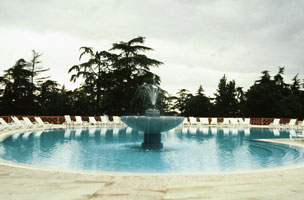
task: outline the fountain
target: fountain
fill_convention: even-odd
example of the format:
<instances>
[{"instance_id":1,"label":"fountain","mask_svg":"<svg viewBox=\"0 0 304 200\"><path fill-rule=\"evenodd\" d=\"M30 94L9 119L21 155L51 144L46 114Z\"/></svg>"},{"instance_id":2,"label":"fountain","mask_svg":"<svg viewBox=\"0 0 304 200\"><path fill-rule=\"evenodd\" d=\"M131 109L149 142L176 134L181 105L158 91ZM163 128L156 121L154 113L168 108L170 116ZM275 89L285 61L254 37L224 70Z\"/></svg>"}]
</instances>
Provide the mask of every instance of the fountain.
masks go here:
<instances>
[{"instance_id":1,"label":"fountain","mask_svg":"<svg viewBox=\"0 0 304 200\"><path fill-rule=\"evenodd\" d=\"M156 101L158 96L159 90L157 86L151 84L147 84L141 87L147 92L150 99L152 106L152 108L145 111L145 116L123 116L122 121L130 127L138 131L144 132L144 140L142 144L142 148L149 149L159 149L163 147L161 140L161 132L169 131L169 130L174 128L180 124L181 124L185 117L165 116L160 116L160 111L155 108Z\"/></svg>"}]
</instances>

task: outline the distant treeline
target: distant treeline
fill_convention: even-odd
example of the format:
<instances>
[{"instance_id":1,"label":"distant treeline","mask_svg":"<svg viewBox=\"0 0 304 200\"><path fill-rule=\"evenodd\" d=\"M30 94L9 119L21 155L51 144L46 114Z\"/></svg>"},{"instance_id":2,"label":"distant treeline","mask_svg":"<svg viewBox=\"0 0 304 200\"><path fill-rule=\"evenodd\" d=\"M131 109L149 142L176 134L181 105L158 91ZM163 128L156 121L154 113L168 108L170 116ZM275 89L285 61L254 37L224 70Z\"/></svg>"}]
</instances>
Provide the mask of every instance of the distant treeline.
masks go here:
<instances>
[{"instance_id":1,"label":"distant treeline","mask_svg":"<svg viewBox=\"0 0 304 200\"><path fill-rule=\"evenodd\" d=\"M137 91L143 84L154 84L159 87L160 77L150 71L150 67L158 67L164 63L146 56L145 52L153 49L144 45L145 37L138 37L126 42L114 43L111 49L107 51L95 51L89 47L81 47L80 63L73 66L68 70L72 81L76 81L80 76L84 80L80 87L74 90L69 90L44 75L49 69L42 66L40 61L42 54L33 51L32 60L19 59L14 66L7 69L0 78L0 115L81 115L85 116L92 115L118 115L141 114L151 106L147 94ZM185 89L179 90L175 96L169 95L166 91L161 89L156 106L164 115L209 116L232 117L236 116L253 117L279 117L304 119L304 84L296 74L290 83L286 83L283 78L285 67L279 67L278 73L272 78L268 71L263 71L261 77L246 91L236 85L234 80L228 81L225 75L220 79L214 98L207 97L204 93L203 87L200 85L196 93L192 94ZM84 54L88 59L82 61Z\"/></svg>"}]
</instances>

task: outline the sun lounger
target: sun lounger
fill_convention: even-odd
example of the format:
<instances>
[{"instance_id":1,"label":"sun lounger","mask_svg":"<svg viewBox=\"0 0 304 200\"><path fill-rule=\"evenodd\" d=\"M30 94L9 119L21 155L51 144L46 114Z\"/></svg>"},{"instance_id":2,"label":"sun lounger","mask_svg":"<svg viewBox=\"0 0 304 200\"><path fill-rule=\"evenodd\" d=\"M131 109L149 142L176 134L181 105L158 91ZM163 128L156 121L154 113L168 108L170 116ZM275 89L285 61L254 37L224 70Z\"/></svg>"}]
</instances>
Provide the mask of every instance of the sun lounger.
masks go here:
<instances>
[{"instance_id":1,"label":"sun lounger","mask_svg":"<svg viewBox=\"0 0 304 200\"><path fill-rule=\"evenodd\" d=\"M52 128L53 126L54 125L47 122L45 122L39 117L35 117L36 122L42 127L45 128Z\"/></svg>"},{"instance_id":2,"label":"sun lounger","mask_svg":"<svg viewBox=\"0 0 304 200\"><path fill-rule=\"evenodd\" d=\"M189 126L190 124L190 122L189 122L187 117L185 117L182 124L184 126Z\"/></svg>"},{"instance_id":3,"label":"sun lounger","mask_svg":"<svg viewBox=\"0 0 304 200\"><path fill-rule=\"evenodd\" d=\"M23 117L23 120L26 126L27 125L29 127L36 128L38 127L42 127L42 125L39 125L41 124L31 122L29 118L27 117Z\"/></svg>"},{"instance_id":4,"label":"sun lounger","mask_svg":"<svg viewBox=\"0 0 304 200\"><path fill-rule=\"evenodd\" d=\"M297 119L290 119L289 123L286 125L288 128L294 128L296 125Z\"/></svg>"},{"instance_id":5,"label":"sun lounger","mask_svg":"<svg viewBox=\"0 0 304 200\"><path fill-rule=\"evenodd\" d=\"M211 125L218 125L217 118L211 118L210 126Z\"/></svg>"},{"instance_id":6,"label":"sun lounger","mask_svg":"<svg viewBox=\"0 0 304 200\"><path fill-rule=\"evenodd\" d=\"M100 122L96 121L95 117L89 117L89 124L92 125L96 125L97 126L103 124Z\"/></svg>"},{"instance_id":7,"label":"sun lounger","mask_svg":"<svg viewBox=\"0 0 304 200\"><path fill-rule=\"evenodd\" d=\"M250 118L245 118L244 121L243 125L248 126L250 126Z\"/></svg>"},{"instance_id":8,"label":"sun lounger","mask_svg":"<svg viewBox=\"0 0 304 200\"><path fill-rule=\"evenodd\" d=\"M223 125L229 125L230 123L229 124L230 118L224 118L222 123L220 124Z\"/></svg>"},{"instance_id":9,"label":"sun lounger","mask_svg":"<svg viewBox=\"0 0 304 200\"><path fill-rule=\"evenodd\" d=\"M238 118L235 120L237 120L239 125L244 125L245 122L244 122L243 118Z\"/></svg>"},{"instance_id":10,"label":"sun lounger","mask_svg":"<svg viewBox=\"0 0 304 200\"><path fill-rule=\"evenodd\" d=\"M125 123L122 122L120 117L118 116L113 116L113 121L114 125L119 125L117 126L122 125Z\"/></svg>"},{"instance_id":11,"label":"sun lounger","mask_svg":"<svg viewBox=\"0 0 304 200\"><path fill-rule=\"evenodd\" d=\"M22 127L16 124L8 123L2 118L0 118L0 123L2 127L2 130L8 129L8 130L16 128L18 128Z\"/></svg>"},{"instance_id":12,"label":"sun lounger","mask_svg":"<svg viewBox=\"0 0 304 200\"><path fill-rule=\"evenodd\" d=\"M268 126L276 127L280 126L280 119L279 118L275 118L271 124Z\"/></svg>"},{"instance_id":13,"label":"sun lounger","mask_svg":"<svg viewBox=\"0 0 304 200\"><path fill-rule=\"evenodd\" d=\"M33 125L28 123L28 122L21 121L16 117L12 116L12 121L13 119L14 123L21 127L25 128L29 128L33 127Z\"/></svg>"},{"instance_id":14,"label":"sun lounger","mask_svg":"<svg viewBox=\"0 0 304 200\"><path fill-rule=\"evenodd\" d=\"M72 126L76 123L73 121L72 121L70 116L68 115L64 115L65 120L64 124L66 124L68 126Z\"/></svg>"},{"instance_id":15,"label":"sun lounger","mask_svg":"<svg viewBox=\"0 0 304 200\"><path fill-rule=\"evenodd\" d=\"M101 116L101 124L104 125L111 125L114 123L110 122L110 121L108 117L109 116Z\"/></svg>"},{"instance_id":16,"label":"sun lounger","mask_svg":"<svg viewBox=\"0 0 304 200\"><path fill-rule=\"evenodd\" d=\"M238 120L237 118L229 118L230 124L234 126L235 126L239 125Z\"/></svg>"},{"instance_id":17,"label":"sun lounger","mask_svg":"<svg viewBox=\"0 0 304 200\"><path fill-rule=\"evenodd\" d=\"M190 125L198 125L197 119L194 117L189 117Z\"/></svg>"},{"instance_id":18,"label":"sun lounger","mask_svg":"<svg viewBox=\"0 0 304 200\"><path fill-rule=\"evenodd\" d=\"M207 118L199 118L200 123L199 121L200 125L209 125L209 119Z\"/></svg>"},{"instance_id":19,"label":"sun lounger","mask_svg":"<svg viewBox=\"0 0 304 200\"><path fill-rule=\"evenodd\" d=\"M82 120L81 116L75 116L76 122L75 120L75 125L86 126L88 125L88 123L83 121Z\"/></svg>"}]
</instances>

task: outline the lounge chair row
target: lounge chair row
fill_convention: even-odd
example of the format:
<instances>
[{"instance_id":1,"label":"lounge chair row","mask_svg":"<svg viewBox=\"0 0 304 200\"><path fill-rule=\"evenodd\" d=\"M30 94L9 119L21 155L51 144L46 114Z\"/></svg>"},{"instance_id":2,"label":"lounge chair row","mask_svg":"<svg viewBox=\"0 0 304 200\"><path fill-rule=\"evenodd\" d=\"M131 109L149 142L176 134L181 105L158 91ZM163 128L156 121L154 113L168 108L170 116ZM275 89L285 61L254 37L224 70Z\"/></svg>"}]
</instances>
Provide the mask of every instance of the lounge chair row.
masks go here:
<instances>
[{"instance_id":1,"label":"lounge chair row","mask_svg":"<svg viewBox=\"0 0 304 200\"><path fill-rule=\"evenodd\" d=\"M250 123L250 118L245 118L243 121L243 118L225 118L224 117L223 122L219 122L217 118L211 118L211 120L209 123L209 118L205 118L201 117L202 118L189 117L189 121L188 122L188 118L185 118L183 122L184 127L185 126L190 125L248 125L249 127Z\"/></svg>"},{"instance_id":2,"label":"lounge chair row","mask_svg":"<svg viewBox=\"0 0 304 200\"><path fill-rule=\"evenodd\" d=\"M268 126L275 127L288 127L292 128L297 127L304 127L304 121L302 121L302 123L297 124L297 119L290 119L289 123L288 124L284 124L280 123L280 119L279 118L275 118L271 124Z\"/></svg>"},{"instance_id":3,"label":"lounge chair row","mask_svg":"<svg viewBox=\"0 0 304 200\"><path fill-rule=\"evenodd\" d=\"M184 126L191 125L222 125L226 126L230 125L235 126L241 125L246 126L250 126L251 124L251 119L249 118L244 118L246 119L240 118L223 118L223 122L219 122L217 118L211 118L211 120L209 123L209 118L202 118L204 117L199 118L193 117L189 117L189 121L188 118L185 118L183 124ZM287 128L304 127L304 121L302 121L302 123L297 124L297 119L292 119L288 122L290 123L284 124L280 123L280 119L276 118L275 118L272 123L269 124L270 127L283 127Z\"/></svg>"},{"instance_id":4,"label":"lounge chair row","mask_svg":"<svg viewBox=\"0 0 304 200\"><path fill-rule=\"evenodd\" d=\"M8 130L26 128L50 128L54 125L41 121L43 120L39 117L35 117L35 121L34 123L27 117L23 117L23 120L19 120L17 117L13 116L12 117L12 123L8 123L2 118L0 118L0 130Z\"/></svg>"},{"instance_id":5,"label":"lounge chair row","mask_svg":"<svg viewBox=\"0 0 304 200\"><path fill-rule=\"evenodd\" d=\"M109 126L114 125L120 126L124 125L124 124L119 116L113 116L113 121L110 121L108 117L109 116L100 116L101 120L102 121L98 121L94 118L96 117L89 117L89 121L83 121L81 117L82 116L75 116L75 121L73 121L69 115L65 115L64 118L65 118L65 122L64 124L68 126L72 126L76 125L83 126L93 125L98 126Z\"/></svg>"}]
</instances>

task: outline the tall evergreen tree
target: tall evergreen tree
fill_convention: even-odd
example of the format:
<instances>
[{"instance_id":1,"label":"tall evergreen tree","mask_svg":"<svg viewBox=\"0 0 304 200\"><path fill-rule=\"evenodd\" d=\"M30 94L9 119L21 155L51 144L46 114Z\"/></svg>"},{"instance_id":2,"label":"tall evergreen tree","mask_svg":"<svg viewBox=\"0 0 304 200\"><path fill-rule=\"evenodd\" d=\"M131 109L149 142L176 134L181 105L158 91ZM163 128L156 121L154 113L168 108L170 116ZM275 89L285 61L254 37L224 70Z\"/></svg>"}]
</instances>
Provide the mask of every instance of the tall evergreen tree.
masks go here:
<instances>
[{"instance_id":1,"label":"tall evergreen tree","mask_svg":"<svg viewBox=\"0 0 304 200\"><path fill-rule=\"evenodd\" d=\"M14 66L5 71L5 74L0 78L0 82L4 89L1 104L3 114L34 114L37 110L37 106L36 106L33 98L32 89L34 86L31 80L31 71L28 70L28 63L23 59L19 59Z\"/></svg>"},{"instance_id":2,"label":"tall evergreen tree","mask_svg":"<svg viewBox=\"0 0 304 200\"><path fill-rule=\"evenodd\" d=\"M235 116L236 116L238 110L237 93L234 80L232 81L227 82L227 79L225 75L220 79L220 80L217 91L215 94L215 111L218 116L228 117Z\"/></svg>"}]
</instances>

